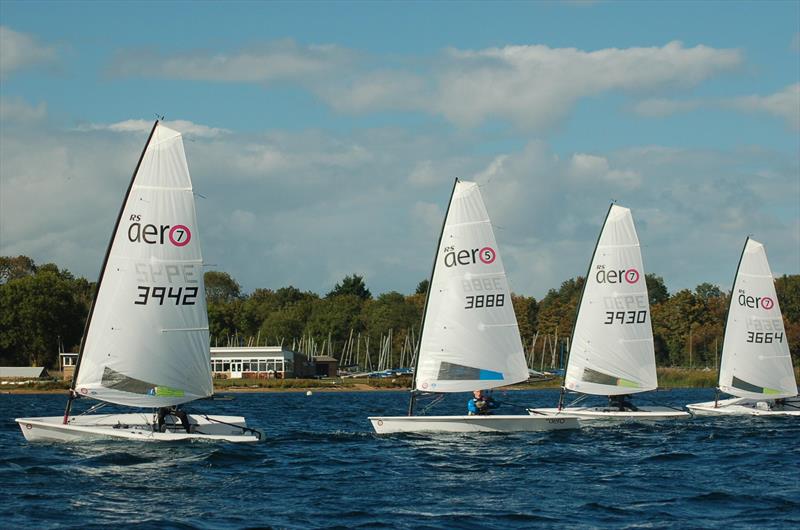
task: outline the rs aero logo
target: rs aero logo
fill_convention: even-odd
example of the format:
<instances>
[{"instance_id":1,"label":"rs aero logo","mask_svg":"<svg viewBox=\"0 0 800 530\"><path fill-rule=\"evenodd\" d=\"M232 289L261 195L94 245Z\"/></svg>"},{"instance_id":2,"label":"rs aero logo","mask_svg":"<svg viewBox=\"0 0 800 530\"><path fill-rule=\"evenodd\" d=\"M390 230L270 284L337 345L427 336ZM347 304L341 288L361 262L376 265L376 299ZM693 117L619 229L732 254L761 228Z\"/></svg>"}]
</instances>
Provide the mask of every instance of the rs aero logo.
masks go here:
<instances>
[{"instance_id":1,"label":"rs aero logo","mask_svg":"<svg viewBox=\"0 0 800 530\"><path fill-rule=\"evenodd\" d=\"M739 290L739 294L737 299L740 306L742 306L753 309L758 309L771 310L775 304L774 300L770 297L754 297L746 294L744 290Z\"/></svg>"},{"instance_id":2,"label":"rs aero logo","mask_svg":"<svg viewBox=\"0 0 800 530\"><path fill-rule=\"evenodd\" d=\"M476 248L469 250L460 250L456 251L453 247L449 247L445 248L444 263L446 267L464 266L480 262L484 264L490 264L494 262L497 256L495 251L492 247L486 246L482 248Z\"/></svg>"},{"instance_id":3,"label":"rs aero logo","mask_svg":"<svg viewBox=\"0 0 800 530\"><path fill-rule=\"evenodd\" d=\"M186 226L181 224L173 225L163 225L145 224L141 223L141 214L132 214L129 219L131 222L127 232L128 238L132 243L142 243L152 245L169 243L177 247L182 247L188 244L192 236L190 229Z\"/></svg>"},{"instance_id":4,"label":"rs aero logo","mask_svg":"<svg viewBox=\"0 0 800 530\"><path fill-rule=\"evenodd\" d=\"M641 276L638 270L634 268L613 270L606 270L604 265L599 265L595 276L597 283L607 283L612 284L626 282L629 284L634 284L638 282Z\"/></svg>"}]
</instances>

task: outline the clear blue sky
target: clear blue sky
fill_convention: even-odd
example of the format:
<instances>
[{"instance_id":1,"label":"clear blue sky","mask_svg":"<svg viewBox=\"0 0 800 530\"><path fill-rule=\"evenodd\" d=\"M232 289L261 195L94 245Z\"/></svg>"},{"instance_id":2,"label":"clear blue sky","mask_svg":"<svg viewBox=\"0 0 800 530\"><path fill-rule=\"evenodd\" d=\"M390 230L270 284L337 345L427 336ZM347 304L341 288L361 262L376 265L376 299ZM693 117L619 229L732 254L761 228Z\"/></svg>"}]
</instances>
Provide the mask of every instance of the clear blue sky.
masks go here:
<instances>
[{"instance_id":1,"label":"clear blue sky","mask_svg":"<svg viewBox=\"0 0 800 530\"><path fill-rule=\"evenodd\" d=\"M427 274L453 176L480 182L514 290L539 297L571 276L583 274L610 198L632 209L643 245L645 268L664 277L671 291L709 281L728 288L744 238L748 233L765 243L775 273L800 273L800 2L779 2L16 2L0 1L0 106L0 255L23 253L94 278L126 183L155 112L165 114L168 124L184 132L195 188L207 198L198 205L205 257L214 268L231 273L247 289L288 285L324 293L345 274L363 273L372 292L409 291Z\"/></svg>"}]
</instances>

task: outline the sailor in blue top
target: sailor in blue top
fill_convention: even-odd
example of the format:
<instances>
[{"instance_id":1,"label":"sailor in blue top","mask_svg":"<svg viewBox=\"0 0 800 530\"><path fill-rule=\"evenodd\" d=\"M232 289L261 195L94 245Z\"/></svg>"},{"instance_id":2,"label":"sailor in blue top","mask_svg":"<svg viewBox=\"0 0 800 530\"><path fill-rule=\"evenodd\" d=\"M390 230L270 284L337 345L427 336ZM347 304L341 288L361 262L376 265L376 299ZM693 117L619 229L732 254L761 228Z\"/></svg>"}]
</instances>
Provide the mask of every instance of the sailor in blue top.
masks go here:
<instances>
[{"instance_id":1,"label":"sailor in blue top","mask_svg":"<svg viewBox=\"0 0 800 530\"><path fill-rule=\"evenodd\" d=\"M501 405L490 396L484 390L475 390L473 393L473 397L468 400L467 406L469 415L490 415L492 410L497 408Z\"/></svg>"}]
</instances>

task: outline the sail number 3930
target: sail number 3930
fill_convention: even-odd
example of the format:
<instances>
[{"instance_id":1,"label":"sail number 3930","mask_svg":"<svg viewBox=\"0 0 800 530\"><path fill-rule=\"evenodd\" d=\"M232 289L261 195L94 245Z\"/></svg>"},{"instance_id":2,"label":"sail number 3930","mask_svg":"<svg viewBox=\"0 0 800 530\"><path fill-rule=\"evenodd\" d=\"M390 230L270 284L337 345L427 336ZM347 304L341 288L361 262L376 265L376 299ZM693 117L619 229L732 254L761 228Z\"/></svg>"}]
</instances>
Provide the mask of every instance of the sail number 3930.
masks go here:
<instances>
[{"instance_id":1,"label":"sail number 3930","mask_svg":"<svg viewBox=\"0 0 800 530\"><path fill-rule=\"evenodd\" d=\"M488 294L486 295L472 295L466 296L466 304L464 309L476 309L483 308L500 307L504 306L505 296L504 294Z\"/></svg>"},{"instance_id":2,"label":"sail number 3930","mask_svg":"<svg viewBox=\"0 0 800 530\"><path fill-rule=\"evenodd\" d=\"M154 287L137 285L138 293L137 299L133 303L137 305L145 305L149 303L158 303L158 305L172 304L174 299L174 305L195 305L198 287L168 287Z\"/></svg>"},{"instance_id":3,"label":"sail number 3930","mask_svg":"<svg viewBox=\"0 0 800 530\"><path fill-rule=\"evenodd\" d=\"M606 319L603 323L609 325L614 323L623 324L633 324L635 323L640 324L646 322L647 312L643 310L641 311L628 311L606 312L605 311Z\"/></svg>"}]
</instances>

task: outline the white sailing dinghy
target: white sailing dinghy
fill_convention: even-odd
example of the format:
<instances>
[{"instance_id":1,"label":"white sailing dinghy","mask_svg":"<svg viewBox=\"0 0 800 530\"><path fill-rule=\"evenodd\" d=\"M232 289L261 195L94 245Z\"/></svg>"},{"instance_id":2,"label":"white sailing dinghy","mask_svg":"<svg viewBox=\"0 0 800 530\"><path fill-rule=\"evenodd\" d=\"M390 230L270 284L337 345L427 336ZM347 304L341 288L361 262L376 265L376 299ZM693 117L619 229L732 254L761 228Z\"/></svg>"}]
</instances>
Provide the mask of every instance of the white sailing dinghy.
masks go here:
<instances>
[{"instance_id":1,"label":"white sailing dinghy","mask_svg":"<svg viewBox=\"0 0 800 530\"><path fill-rule=\"evenodd\" d=\"M180 134L156 121L134 172L107 249L96 292L86 324L65 414L61 416L16 419L26 439L32 441L69 441L93 438L111 438L155 441L222 440L232 442L255 442L261 438L260 432L247 428L244 417L189 414L187 428L173 415L167 414L159 423L156 409L173 407L212 395L213 388L210 364L210 345L201 253L197 228L193 190ZM109 403L151 410L124 414L87 414ZM71 408L74 398L88 398L99 401L86 414L71 416Z\"/></svg>"},{"instance_id":2,"label":"white sailing dinghy","mask_svg":"<svg viewBox=\"0 0 800 530\"><path fill-rule=\"evenodd\" d=\"M714 401L687 405L688 409L698 415L723 415L800 416L800 401L782 316L777 297L773 278L764 247L761 243L747 237L734 281L725 330L718 383ZM720 391L737 397L731 399L719 400Z\"/></svg>"},{"instance_id":3,"label":"white sailing dinghy","mask_svg":"<svg viewBox=\"0 0 800 530\"><path fill-rule=\"evenodd\" d=\"M558 408L537 408L534 412L555 415L566 413L578 416L583 420L654 420L688 418L689 413L664 406L635 406L628 400L631 394L654 390L657 386L655 355L648 296L639 242L630 209L611 204L593 254L583 288L570 345L568 363ZM582 401L588 395L609 396L609 406L591 407L563 406L564 396L567 391L585 394L575 401Z\"/></svg>"},{"instance_id":4,"label":"white sailing dinghy","mask_svg":"<svg viewBox=\"0 0 800 530\"><path fill-rule=\"evenodd\" d=\"M466 392L503 386L527 380L529 376L505 273L490 222L477 184L456 179L438 244L425 305L420 338L418 359L408 416L390 417L369 417L376 433L421 432L530 431L539 431L580 427L577 419L566 415L559 418L524 415L413 416L416 393L445 393Z\"/></svg>"}]
</instances>

